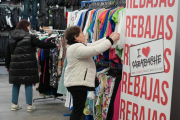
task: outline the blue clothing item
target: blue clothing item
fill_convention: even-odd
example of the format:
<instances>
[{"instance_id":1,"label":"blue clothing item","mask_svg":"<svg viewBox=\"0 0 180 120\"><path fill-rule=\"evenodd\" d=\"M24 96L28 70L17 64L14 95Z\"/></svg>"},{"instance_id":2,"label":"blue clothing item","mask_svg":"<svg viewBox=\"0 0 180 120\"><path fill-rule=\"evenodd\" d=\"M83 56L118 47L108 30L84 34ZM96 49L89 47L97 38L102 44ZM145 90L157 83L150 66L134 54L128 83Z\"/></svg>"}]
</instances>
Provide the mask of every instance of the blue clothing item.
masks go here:
<instances>
[{"instance_id":1,"label":"blue clothing item","mask_svg":"<svg viewBox=\"0 0 180 120\"><path fill-rule=\"evenodd\" d=\"M71 101L71 95L70 95L69 109L70 111L73 111L73 106L71 107L71 102L73 102ZM71 108L70 107L71 107Z\"/></svg>"},{"instance_id":2,"label":"blue clothing item","mask_svg":"<svg viewBox=\"0 0 180 120\"><path fill-rule=\"evenodd\" d=\"M112 9L108 10L106 15L104 23L100 32L99 38L102 39L104 36L104 34L106 30L108 20L109 12L113 9L115 8L110 8Z\"/></svg>"},{"instance_id":3,"label":"blue clothing item","mask_svg":"<svg viewBox=\"0 0 180 120\"><path fill-rule=\"evenodd\" d=\"M90 41L89 39L90 43L92 43L93 34L93 30L90 29L93 29L92 26L95 26L93 25L94 21L95 16L96 18L97 11L98 10L94 11L93 16L92 14L92 19L91 24L92 24L91 28L89 29L90 37Z\"/></svg>"},{"instance_id":4,"label":"blue clothing item","mask_svg":"<svg viewBox=\"0 0 180 120\"><path fill-rule=\"evenodd\" d=\"M44 49L41 49L41 61L45 61L44 53Z\"/></svg>"},{"instance_id":5,"label":"blue clothing item","mask_svg":"<svg viewBox=\"0 0 180 120\"><path fill-rule=\"evenodd\" d=\"M37 10L37 6L38 0L32 0L34 1L26 0L24 2L24 6L23 19L24 19L28 20L29 14L30 2L32 5L32 14L31 27L36 27L36 22Z\"/></svg>"},{"instance_id":6,"label":"blue clothing item","mask_svg":"<svg viewBox=\"0 0 180 120\"><path fill-rule=\"evenodd\" d=\"M93 100L91 100L89 99L89 103L90 111L89 109L90 113L88 114L91 114L91 110L93 110ZM88 97L88 95L90 92L89 90L87 95ZM88 99L88 98L87 98L87 99Z\"/></svg>"},{"instance_id":7,"label":"blue clothing item","mask_svg":"<svg viewBox=\"0 0 180 120\"><path fill-rule=\"evenodd\" d=\"M25 90L26 100L26 104L32 104L32 95L33 93L32 88L32 84L25 84ZM12 91L12 103L18 103L19 92L21 84L13 84Z\"/></svg>"},{"instance_id":8,"label":"blue clothing item","mask_svg":"<svg viewBox=\"0 0 180 120\"><path fill-rule=\"evenodd\" d=\"M109 50L108 50L104 52L103 53L103 57L109 59Z\"/></svg>"},{"instance_id":9,"label":"blue clothing item","mask_svg":"<svg viewBox=\"0 0 180 120\"><path fill-rule=\"evenodd\" d=\"M62 74L60 80L60 82L58 88L57 93L66 95L67 91L67 89L64 85L64 75L67 64L67 57L65 57L63 65L63 69Z\"/></svg>"},{"instance_id":10,"label":"blue clothing item","mask_svg":"<svg viewBox=\"0 0 180 120\"><path fill-rule=\"evenodd\" d=\"M82 12L78 22L77 24L80 28L81 26L82 20L83 12Z\"/></svg>"},{"instance_id":11,"label":"blue clothing item","mask_svg":"<svg viewBox=\"0 0 180 120\"><path fill-rule=\"evenodd\" d=\"M90 29L90 31L93 35L94 32L93 27L94 29L95 22L97 15L98 10L99 12L99 9L94 12L93 21L92 19L93 24Z\"/></svg>"},{"instance_id":12,"label":"blue clothing item","mask_svg":"<svg viewBox=\"0 0 180 120\"><path fill-rule=\"evenodd\" d=\"M99 72L103 70L104 68L105 67L100 67L102 68L97 69L97 72Z\"/></svg>"},{"instance_id":13,"label":"blue clothing item","mask_svg":"<svg viewBox=\"0 0 180 120\"><path fill-rule=\"evenodd\" d=\"M84 21L85 23L84 18L87 11L84 11L82 15L82 17L81 28L82 30L83 25Z\"/></svg>"},{"instance_id":14,"label":"blue clothing item","mask_svg":"<svg viewBox=\"0 0 180 120\"><path fill-rule=\"evenodd\" d=\"M99 55L94 56L93 60L94 59L95 60L97 60L98 56Z\"/></svg>"},{"instance_id":15,"label":"blue clothing item","mask_svg":"<svg viewBox=\"0 0 180 120\"><path fill-rule=\"evenodd\" d=\"M100 90L100 86L96 87L94 92L95 96L98 96L98 94Z\"/></svg>"},{"instance_id":16,"label":"blue clothing item","mask_svg":"<svg viewBox=\"0 0 180 120\"><path fill-rule=\"evenodd\" d=\"M102 39L104 37L104 33L105 33L108 21L109 12L113 9L115 9L113 8L109 10L108 10L106 15L104 23L100 32L99 38ZM109 50L108 50L103 53L103 57L109 59Z\"/></svg>"},{"instance_id":17,"label":"blue clothing item","mask_svg":"<svg viewBox=\"0 0 180 120\"><path fill-rule=\"evenodd\" d=\"M97 12L101 9L97 9L94 13L94 16L92 21L93 23L89 31L90 31L91 35L91 44L92 42L93 35L94 33L94 29L93 31L95 23L95 21L97 16ZM99 56L94 56L94 60L96 60L98 57Z\"/></svg>"},{"instance_id":18,"label":"blue clothing item","mask_svg":"<svg viewBox=\"0 0 180 120\"><path fill-rule=\"evenodd\" d=\"M86 118L86 120L94 120L93 116L91 115L87 115Z\"/></svg>"},{"instance_id":19,"label":"blue clothing item","mask_svg":"<svg viewBox=\"0 0 180 120\"><path fill-rule=\"evenodd\" d=\"M44 50L45 49L41 49L41 61L45 61ZM47 42L47 39L45 39L44 42Z\"/></svg>"}]
</instances>

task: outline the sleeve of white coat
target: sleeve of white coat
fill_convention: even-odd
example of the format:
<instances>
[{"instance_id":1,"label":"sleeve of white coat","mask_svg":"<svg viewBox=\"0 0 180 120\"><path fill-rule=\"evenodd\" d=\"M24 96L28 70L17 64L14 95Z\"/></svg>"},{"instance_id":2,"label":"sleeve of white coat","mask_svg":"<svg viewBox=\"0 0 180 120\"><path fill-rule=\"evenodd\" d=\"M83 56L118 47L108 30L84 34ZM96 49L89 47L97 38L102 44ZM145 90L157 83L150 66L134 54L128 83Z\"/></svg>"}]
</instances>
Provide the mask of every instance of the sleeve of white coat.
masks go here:
<instances>
[{"instance_id":1,"label":"sleeve of white coat","mask_svg":"<svg viewBox=\"0 0 180 120\"><path fill-rule=\"evenodd\" d=\"M104 38L103 38L92 43L87 43L87 46L92 46L97 45L102 42L106 40L107 40L105 36Z\"/></svg>"},{"instance_id":2,"label":"sleeve of white coat","mask_svg":"<svg viewBox=\"0 0 180 120\"><path fill-rule=\"evenodd\" d=\"M104 52L105 51L109 49L112 44L111 43L107 38L106 40L102 40L101 42L96 45L92 46L84 46L86 45L77 46L74 50L74 55L73 53L74 57L75 57L79 59L84 58L92 57L99 54Z\"/></svg>"}]
</instances>

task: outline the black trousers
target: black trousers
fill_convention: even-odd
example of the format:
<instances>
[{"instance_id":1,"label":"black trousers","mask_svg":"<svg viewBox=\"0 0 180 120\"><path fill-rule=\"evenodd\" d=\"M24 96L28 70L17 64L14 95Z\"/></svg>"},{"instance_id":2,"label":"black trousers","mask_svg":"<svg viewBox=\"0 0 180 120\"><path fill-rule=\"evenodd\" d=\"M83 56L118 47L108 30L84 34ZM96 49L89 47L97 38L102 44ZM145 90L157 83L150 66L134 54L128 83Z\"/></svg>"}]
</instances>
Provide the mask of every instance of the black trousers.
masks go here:
<instances>
[{"instance_id":1,"label":"black trousers","mask_svg":"<svg viewBox=\"0 0 180 120\"><path fill-rule=\"evenodd\" d=\"M81 116L83 115L83 111L85 107L85 104L87 96L87 91L83 91L85 90L81 91L80 90L78 91L71 91L70 93L72 94L73 100L73 110L70 117L70 120L81 120Z\"/></svg>"}]
</instances>

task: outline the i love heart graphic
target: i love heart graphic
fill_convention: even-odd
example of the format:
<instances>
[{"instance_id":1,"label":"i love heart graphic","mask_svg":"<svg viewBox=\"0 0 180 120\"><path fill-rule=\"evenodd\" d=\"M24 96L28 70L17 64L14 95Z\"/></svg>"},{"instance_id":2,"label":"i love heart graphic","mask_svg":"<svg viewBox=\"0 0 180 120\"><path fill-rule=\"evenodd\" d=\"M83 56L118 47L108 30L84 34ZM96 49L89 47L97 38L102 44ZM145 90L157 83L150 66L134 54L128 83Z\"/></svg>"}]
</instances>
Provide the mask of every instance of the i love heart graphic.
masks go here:
<instances>
[{"instance_id":1,"label":"i love heart graphic","mask_svg":"<svg viewBox=\"0 0 180 120\"><path fill-rule=\"evenodd\" d=\"M142 49L142 54L143 52L144 56L148 57L150 51L150 47L149 46L147 47Z\"/></svg>"}]
</instances>

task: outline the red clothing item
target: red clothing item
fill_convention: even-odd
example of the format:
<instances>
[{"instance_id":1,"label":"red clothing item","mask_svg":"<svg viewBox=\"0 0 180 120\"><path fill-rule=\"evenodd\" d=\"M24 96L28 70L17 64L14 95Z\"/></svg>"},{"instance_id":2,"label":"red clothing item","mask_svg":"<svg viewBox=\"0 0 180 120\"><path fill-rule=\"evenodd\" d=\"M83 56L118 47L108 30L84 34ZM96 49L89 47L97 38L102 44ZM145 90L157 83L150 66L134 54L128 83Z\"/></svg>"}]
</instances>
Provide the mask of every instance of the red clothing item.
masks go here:
<instances>
[{"instance_id":1,"label":"red clothing item","mask_svg":"<svg viewBox=\"0 0 180 120\"><path fill-rule=\"evenodd\" d=\"M117 63L118 64L120 64L121 61L119 57L117 56L114 48L110 48L110 50L109 59L110 59Z\"/></svg>"},{"instance_id":2,"label":"red clothing item","mask_svg":"<svg viewBox=\"0 0 180 120\"><path fill-rule=\"evenodd\" d=\"M103 55L99 54L97 60L98 61L100 61L101 58L104 58Z\"/></svg>"},{"instance_id":3,"label":"red clothing item","mask_svg":"<svg viewBox=\"0 0 180 120\"><path fill-rule=\"evenodd\" d=\"M114 110L113 119L111 120L119 120L119 114L120 110L119 112L120 104L121 90L121 80L120 82L117 93L115 98L114 105Z\"/></svg>"},{"instance_id":4,"label":"red clothing item","mask_svg":"<svg viewBox=\"0 0 180 120\"><path fill-rule=\"evenodd\" d=\"M41 53L41 47L39 50L38 57L39 62L40 61Z\"/></svg>"}]
</instances>

